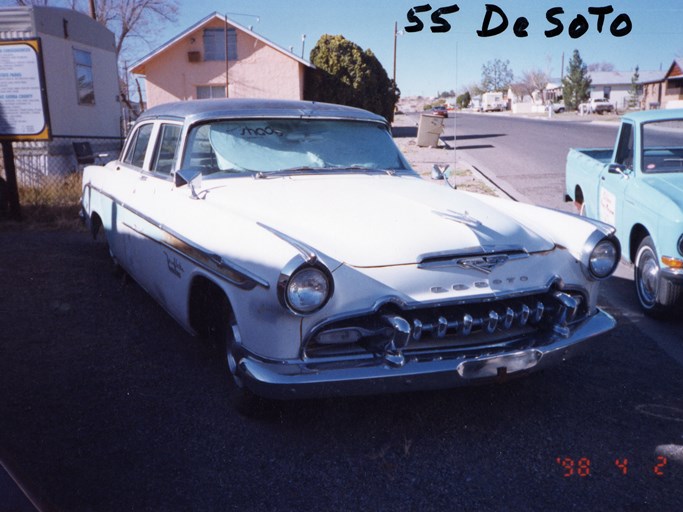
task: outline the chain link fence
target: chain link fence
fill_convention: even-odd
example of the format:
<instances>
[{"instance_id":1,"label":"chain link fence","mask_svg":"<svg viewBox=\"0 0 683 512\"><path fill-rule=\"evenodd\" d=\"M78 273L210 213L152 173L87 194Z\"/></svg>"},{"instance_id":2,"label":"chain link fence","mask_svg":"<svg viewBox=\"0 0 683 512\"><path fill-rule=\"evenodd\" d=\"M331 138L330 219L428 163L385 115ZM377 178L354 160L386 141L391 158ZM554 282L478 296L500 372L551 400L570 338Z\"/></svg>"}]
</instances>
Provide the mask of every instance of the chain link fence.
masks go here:
<instances>
[{"instance_id":1,"label":"chain link fence","mask_svg":"<svg viewBox=\"0 0 683 512\"><path fill-rule=\"evenodd\" d=\"M23 211L33 211L50 212L65 211L70 215L77 210L80 199L82 170L85 166L91 164L101 164L118 157L124 139L117 137L72 137L54 136L51 141L19 142L13 143L14 158L19 196L19 201ZM5 164L0 157L0 217L7 212L7 198Z\"/></svg>"}]
</instances>

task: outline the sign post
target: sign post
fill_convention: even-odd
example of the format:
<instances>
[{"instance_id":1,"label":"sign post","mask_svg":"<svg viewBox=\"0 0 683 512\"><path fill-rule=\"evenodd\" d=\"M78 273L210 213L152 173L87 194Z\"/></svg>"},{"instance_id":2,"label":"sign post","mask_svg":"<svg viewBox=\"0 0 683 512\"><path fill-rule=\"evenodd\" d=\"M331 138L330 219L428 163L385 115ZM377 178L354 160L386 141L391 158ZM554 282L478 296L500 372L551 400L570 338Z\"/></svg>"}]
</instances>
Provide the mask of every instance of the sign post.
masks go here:
<instances>
[{"instance_id":1,"label":"sign post","mask_svg":"<svg viewBox=\"0 0 683 512\"><path fill-rule=\"evenodd\" d=\"M20 141L51 140L50 127L42 60L42 52L39 38L26 40L0 40L0 138L7 182L7 197L10 218L19 220L21 216L12 142Z\"/></svg>"}]
</instances>

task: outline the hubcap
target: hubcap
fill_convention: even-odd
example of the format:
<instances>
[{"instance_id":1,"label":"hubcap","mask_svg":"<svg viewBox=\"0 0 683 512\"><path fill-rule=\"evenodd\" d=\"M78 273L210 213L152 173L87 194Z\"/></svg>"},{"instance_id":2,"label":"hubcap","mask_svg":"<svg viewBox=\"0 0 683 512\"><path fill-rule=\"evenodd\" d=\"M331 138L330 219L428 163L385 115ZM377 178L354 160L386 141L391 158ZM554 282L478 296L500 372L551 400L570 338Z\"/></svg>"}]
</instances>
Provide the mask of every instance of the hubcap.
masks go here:
<instances>
[{"instance_id":1,"label":"hubcap","mask_svg":"<svg viewBox=\"0 0 683 512\"><path fill-rule=\"evenodd\" d=\"M652 308L656 303L658 288L659 265L658 266L654 255L650 248L646 246L643 250L639 259L637 269L637 287L641 301L645 307Z\"/></svg>"}]
</instances>

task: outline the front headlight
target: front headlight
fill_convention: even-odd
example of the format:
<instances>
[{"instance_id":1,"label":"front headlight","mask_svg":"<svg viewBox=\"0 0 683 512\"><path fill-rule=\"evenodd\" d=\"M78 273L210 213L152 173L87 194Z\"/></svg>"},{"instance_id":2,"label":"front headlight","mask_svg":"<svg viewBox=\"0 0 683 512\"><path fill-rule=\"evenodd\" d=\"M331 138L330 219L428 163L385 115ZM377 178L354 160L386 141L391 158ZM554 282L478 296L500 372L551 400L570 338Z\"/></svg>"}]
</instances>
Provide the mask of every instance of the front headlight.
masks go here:
<instances>
[{"instance_id":1,"label":"front headlight","mask_svg":"<svg viewBox=\"0 0 683 512\"><path fill-rule=\"evenodd\" d=\"M612 237L607 237L598 242L591 251L588 260L588 268L592 277L596 279L603 279L609 277L614 271L619 263L620 255L620 247L618 241Z\"/></svg>"},{"instance_id":2,"label":"front headlight","mask_svg":"<svg viewBox=\"0 0 683 512\"><path fill-rule=\"evenodd\" d=\"M324 306L332 295L333 286L331 277L327 271L317 266L304 266L299 268L288 277L282 276L280 293L281 299L287 307L295 313L300 314L309 314L318 310Z\"/></svg>"},{"instance_id":3,"label":"front headlight","mask_svg":"<svg viewBox=\"0 0 683 512\"><path fill-rule=\"evenodd\" d=\"M682 234L678 241L678 248L679 254L683 255L683 236Z\"/></svg>"}]
</instances>

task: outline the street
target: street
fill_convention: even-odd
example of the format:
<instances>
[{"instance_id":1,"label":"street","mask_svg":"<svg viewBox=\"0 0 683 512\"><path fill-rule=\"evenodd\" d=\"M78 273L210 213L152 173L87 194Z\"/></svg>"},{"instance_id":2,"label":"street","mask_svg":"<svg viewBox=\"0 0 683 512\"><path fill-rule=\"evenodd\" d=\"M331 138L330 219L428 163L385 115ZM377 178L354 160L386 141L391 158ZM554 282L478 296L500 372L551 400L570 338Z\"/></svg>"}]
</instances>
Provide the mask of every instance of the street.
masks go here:
<instances>
[{"instance_id":1,"label":"street","mask_svg":"<svg viewBox=\"0 0 683 512\"><path fill-rule=\"evenodd\" d=\"M638 313L628 274L619 274L604 285L600 303L618 319L618 328L589 344L585 353L543 372L500 384L453 390L355 398L334 398L278 404L256 419L242 417L229 407L226 366L214 349L183 331L138 285L113 270L106 248L83 231L0 231L0 390L0 457L44 511L292 510L420 510L679 510L683 497L683 365L680 358L682 318L656 323ZM510 195L517 193L547 206L562 200L564 146L611 146L615 128L584 124L505 119L501 116L457 116L456 148L494 180L511 184ZM518 146L516 140L529 137L537 142Z\"/></svg>"}]
</instances>

